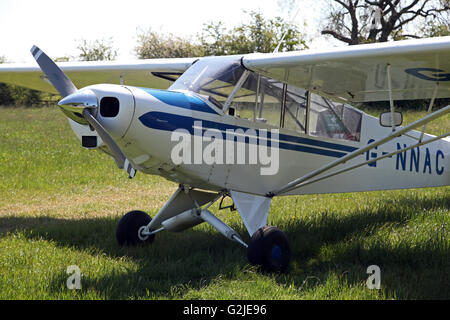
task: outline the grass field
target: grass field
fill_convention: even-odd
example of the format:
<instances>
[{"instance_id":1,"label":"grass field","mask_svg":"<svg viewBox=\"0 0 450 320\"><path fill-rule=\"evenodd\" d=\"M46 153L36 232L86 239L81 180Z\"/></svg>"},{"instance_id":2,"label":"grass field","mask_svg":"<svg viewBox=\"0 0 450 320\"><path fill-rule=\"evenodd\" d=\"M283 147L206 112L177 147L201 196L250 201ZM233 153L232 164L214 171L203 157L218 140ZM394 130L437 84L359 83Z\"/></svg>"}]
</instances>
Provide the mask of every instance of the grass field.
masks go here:
<instances>
[{"instance_id":1,"label":"grass field","mask_svg":"<svg viewBox=\"0 0 450 320\"><path fill-rule=\"evenodd\" d=\"M69 127L67 120L57 108L0 108L0 299L340 299L450 299L450 187L409 190L274 198L268 222L286 232L293 251L290 273L278 275L262 274L248 264L245 248L227 240L205 223L183 233L159 233L151 246L139 248L120 248L115 243L115 227L123 214L134 209L144 210L153 216L175 190L176 185L158 177L139 174L130 181L123 171L117 169L113 160L104 154L83 149ZM248 240L248 235L236 212L220 211L214 206L213 211ZM70 290L66 288L67 268L76 264L82 272L81 290ZM371 290L366 287L367 267L375 264L381 268L381 290ZM428 126L428 133L439 134L450 129L450 115ZM410 122L425 114L411 111L405 119Z\"/></svg>"}]
</instances>

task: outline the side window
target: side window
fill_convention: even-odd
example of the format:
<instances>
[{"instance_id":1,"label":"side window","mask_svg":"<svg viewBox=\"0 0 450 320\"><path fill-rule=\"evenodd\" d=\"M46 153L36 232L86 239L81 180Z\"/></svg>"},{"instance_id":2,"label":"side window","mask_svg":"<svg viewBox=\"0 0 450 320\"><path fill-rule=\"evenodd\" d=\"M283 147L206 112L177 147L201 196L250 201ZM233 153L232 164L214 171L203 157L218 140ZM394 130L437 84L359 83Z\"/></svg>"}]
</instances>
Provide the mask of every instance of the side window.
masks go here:
<instances>
[{"instance_id":1,"label":"side window","mask_svg":"<svg viewBox=\"0 0 450 320\"><path fill-rule=\"evenodd\" d=\"M360 137L362 114L348 105L335 103L316 94L310 93L310 109L307 108L307 91L302 89L250 72L238 90L234 92L234 86L217 81L214 89L207 89L222 94L217 96L221 101L213 101L219 105L225 101L228 96L223 90L233 91L233 98L227 113L240 118L263 123L276 127L280 127L314 136L355 141L359 141Z\"/></svg>"},{"instance_id":2,"label":"side window","mask_svg":"<svg viewBox=\"0 0 450 320\"><path fill-rule=\"evenodd\" d=\"M362 114L351 107L346 105L343 105L343 109L342 120L348 130L350 134L348 138L355 141L360 141L361 127L362 118Z\"/></svg>"},{"instance_id":3,"label":"side window","mask_svg":"<svg viewBox=\"0 0 450 320\"><path fill-rule=\"evenodd\" d=\"M231 105L234 110L234 115L241 118L266 123L273 126L280 127L281 119L281 112L283 92L283 84L277 81L258 75L254 73L250 73L248 77L236 94Z\"/></svg>"},{"instance_id":4,"label":"side window","mask_svg":"<svg viewBox=\"0 0 450 320\"><path fill-rule=\"evenodd\" d=\"M310 129L310 134L316 136L355 141L359 141L360 137L362 115L359 112L344 104L336 104L329 100L315 94L311 94Z\"/></svg>"},{"instance_id":5,"label":"side window","mask_svg":"<svg viewBox=\"0 0 450 320\"><path fill-rule=\"evenodd\" d=\"M283 95L283 84L277 81L271 80L260 75L259 84L258 97L256 105L256 121L263 122L280 128L281 118L281 110Z\"/></svg>"},{"instance_id":6,"label":"side window","mask_svg":"<svg viewBox=\"0 0 450 320\"><path fill-rule=\"evenodd\" d=\"M304 133L306 132L306 90L301 89L288 85L286 95L286 103L284 119L284 128L293 130Z\"/></svg>"},{"instance_id":7,"label":"side window","mask_svg":"<svg viewBox=\"0 0 450 320\"><path fill-rule=\"evenodd\" d=\"M257 96L257 87L258 83L257 76L251 73L247 78L241 87L236 94L230 107L233 108L236 116L244 119L253 120L255 119L255 107Z\"/></svg>"},{"instance_id":8,"label":"side window","mask_svg":"<svg viewBox=\"0 0 450 320\"><path fill-rule=\"evenodd\" d=\"M235 110L235 115L239 116L241 118L250 120L254 120L255 108L255 102L253 101L252 103L244 100L243 98L240 102L239 100L233 102L232 106Z\"/></svg>"}]
</instances>

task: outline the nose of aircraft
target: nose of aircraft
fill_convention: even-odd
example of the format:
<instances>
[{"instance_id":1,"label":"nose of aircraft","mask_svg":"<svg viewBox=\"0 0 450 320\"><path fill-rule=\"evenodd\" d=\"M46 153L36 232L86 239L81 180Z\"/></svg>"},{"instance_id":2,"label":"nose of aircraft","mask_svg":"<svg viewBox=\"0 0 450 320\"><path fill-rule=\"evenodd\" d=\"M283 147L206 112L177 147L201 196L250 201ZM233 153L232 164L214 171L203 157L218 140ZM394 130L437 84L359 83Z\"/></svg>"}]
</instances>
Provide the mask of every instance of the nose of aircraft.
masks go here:
<instances>
[{"instance_id":1,"label":"nose of aircraft","mask_svg":"<svg viewBox=\"0 0 450 320\"><path fill-rule=\"evenodd\" d=\"M97 109L98 105L97 97L93 91L88 89L78 91L67 96L58 102L58 104L62 110L68 117L74 121L84 125L88 124L82 114L83 108Z\"/></svg>"},{"instance_id":2,"label":"nose of aircraft","mask_svg":"<svg viewBox=\"0 0 450 320\"><path fill-rule=\"evenodd\" d=\"M70 109L70 105L76 110L80 108L87 107L95 108L98 107L98 103L97 98L94 92L89 89L84 89L86 90L81 90L71 94L67 96L58 102L58 105L65 109Z\"/></svg>"},{"instance_id":3,"label":"nose of aircraft","mask_svg":"<svg viewBox=\"0 0 450 320\"><path fill-rule=\"evenodd\" d=\"M63 98L59 103L64 113L77 122L85 125L89 124L90 128L96 131L102 140L108 147L111 155L114 159L118 167L125 169L131 179L136 172L131 162L126 157L113 137L119 138L123 138L131 124L135 106L134 97L129 89L122 86L112 85L96 85L79 90L56 64L41 50L37 47L33 45L31 52L42 71L50 82ZM87 146L95 145L90 141Z\"/></svg>"},{"instance_id":4,"label":"nose of aircraft","mask_svg":"<svg viewBox=\"0 0 450 320\"><path fill-rule=\"evenodd\" d=\"M67 116L78 123L88 125L82 113L84 109L89 108L96 119L108 132L114 139L119 139L124 137L131 123L135 107L134 98L130 90L125 87L116 85L95 85L80 90L63 98L58 104Z\"/></svg>"}]
</instances>

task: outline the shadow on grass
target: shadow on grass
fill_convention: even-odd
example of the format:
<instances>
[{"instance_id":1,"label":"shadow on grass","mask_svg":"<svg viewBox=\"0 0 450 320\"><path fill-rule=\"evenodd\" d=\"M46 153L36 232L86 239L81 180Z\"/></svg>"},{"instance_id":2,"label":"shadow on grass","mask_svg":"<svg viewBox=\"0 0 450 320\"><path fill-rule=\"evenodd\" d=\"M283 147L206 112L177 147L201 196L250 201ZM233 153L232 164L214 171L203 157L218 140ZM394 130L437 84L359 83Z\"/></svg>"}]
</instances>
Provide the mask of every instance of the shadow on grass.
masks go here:
<instances>
[{"instance_id":1,"label":"shadow on grass","mask_svg":"<svg viewBox=\"0 0 450 320\"><path fill-rule=\"evenodd\" d=\"M113 259L128 259L138 266L133 272L120 272L114 273L104 278L91 278L83 276L83 290L95 290L108 299L120 299L145 297L149 294L156 297L161 296L170 298L179 296L189 288L201 288L209 283L220 274L231 274L244 268L247 263L245 248L233 242L229 241L215 231L191 229L181 233L175 233L163 232L156 235L154 244L135 247L118 247L115 237L115 231L119 218L103 218L72 220L58 219L46 217L36 218L0 217L0 225L2 229L0 237L4 237L8 233L21 231L27 239L51 241L58 246L71 248L88 253L93 256L100 255L105 255ZM53 275L51 288L56 292L61 290L64 286L68 276L64 270L59 274ZM241 229L237 226L231 226L242 235L245 230Z\"/></svg>"},{"instance_id":2,"label":"shadow on grass","mask_svg":"<svg viewBox=\"0 0 450 320\"><path fill-rule=\"evenodd\" d=\"M362 285L367 278L366 269L371 264L379 265L382 272L382 286L386 296L399 298L430 299L448 299L450 295L450 257L447 239L438 239L422 246L399 245L394 247L374 242L368 248L364 242L386 225L403 226L426 210L444 206L448 208L449 197L442 199L417 199L404 197L394 203L387 201L377 210L347 213L328 211L310 222L296 221L281 227L290 240L293 253L290 274L274 276L278 283L289 285L293 283L299 288L303 288L307 278L313 276L320 280L308 284L307 289L312 290L326 281L331 274L345 275L345 282L349 285ZM199 289L207 285L220 274L229 279L247 267L246 250L235 243L227 240L216 232L195 229L179 233L161 233L157 235L154 243L149 246L133 248L119 247L115 240L115 229L119 218L104 218L73 220L46 218L36 218L2 217L0 223L3 237L5 233L23 229L27 239L42 239L52 241L58 245L87 251L92 254L105 254L115 259L126 257L138 265L138 269L131 272L113 273L103 278L83 277L83 290L95 290L108 299L140 298L148 296L173 298L182 297L184 290ZM53 276L53 291L61 290L61 283L65 283L68 275L64 272ZM231 226L242 235L246 234L245 230L237 226ZM243 240L249 240L247 234Z\"/></svg>"},{"instance_id":3,"label":"shadow on grass","mask_svg":"<svg viewBox=\"0 0 450 320\"><path fill-rule=\"evenodd\" d=\"M350 214L334 211L325 212L310 223L290 223L283 229L287 234L293 248L292 267L289 275L277 277L280 283L294 283L299 287L305 286L305 278L313 276L312 287L324 284L331 274L341 276L342 281L350 285L360 285L364 287L368 277L367 268L371 265L377 265L381 268L382 288L385 296L403 299L450 299L450 249L448 227L445 222L435 223L433 230L426 230L427 237L425 241L416 241L412 236L425 230L410 231L407 236L400 234L397 243L392 243L386 237L406 227L411 220L420 219L427 220L428 210L443 209L441 218L450 207L450 194L443 197L431 198L403 197L394 201L386 199L377 210L356 211ZM423 234L417 234L418 238L424 238Z\"/></svg>"}]
</instances>

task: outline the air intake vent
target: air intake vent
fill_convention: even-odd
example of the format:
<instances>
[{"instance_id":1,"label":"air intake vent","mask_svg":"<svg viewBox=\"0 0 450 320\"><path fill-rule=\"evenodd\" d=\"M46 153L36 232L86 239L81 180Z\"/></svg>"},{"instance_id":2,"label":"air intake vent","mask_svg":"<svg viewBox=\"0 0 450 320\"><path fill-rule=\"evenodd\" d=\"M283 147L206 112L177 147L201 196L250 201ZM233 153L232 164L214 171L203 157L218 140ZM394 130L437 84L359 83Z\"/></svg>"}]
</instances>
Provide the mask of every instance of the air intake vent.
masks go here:
<instances>
[{"instance_id":1,"label":"air intake vent","mask_svg":"<svg viewBox=\"0 0 450 320\"><path fill-rule=\"evenodd\" d=\"M117 98L113 97L105 97L101 99L100 104L100 113L102 117L114 117L118 115L119 111L119 101Z\"/></svg>"},{"instance_id":2,"label":"air intake vent","mask_svg":"<svg viewBox=\"0 0 450 320\"><path fill-rule=\"evenodd\" d=\"M86 148L96 148L97 146L97 136L82 136L82 146Z\"/></svg>"}]
</instances>

